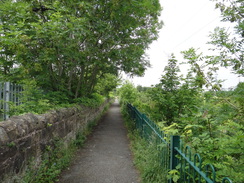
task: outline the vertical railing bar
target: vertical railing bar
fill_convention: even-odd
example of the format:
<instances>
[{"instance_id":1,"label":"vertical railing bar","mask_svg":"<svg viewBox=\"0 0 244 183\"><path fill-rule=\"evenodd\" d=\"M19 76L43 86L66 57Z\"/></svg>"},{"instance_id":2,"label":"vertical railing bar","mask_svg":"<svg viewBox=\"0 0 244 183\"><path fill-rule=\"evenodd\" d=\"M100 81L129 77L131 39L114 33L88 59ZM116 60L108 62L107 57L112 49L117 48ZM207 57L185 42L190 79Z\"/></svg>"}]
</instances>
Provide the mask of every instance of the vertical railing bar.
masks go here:
<instances>
[{"instance_id":1,"label":"vertical railing bar","mask_svg":"<svg viewBox=\"0 0 244 183\"><path fill-rule=\"evenodd\" d=\"M137 120L134 122L140 122L141 124L142 134L141 135L149 141L150 140L156 143L156 147L159 147L159 142L166 144L162 148L158 156L163 156L160 161L162 165L162 168L164 168L168 171L169 169L172 170L172 167L176 167L180 161L180 179L177 181L184 182L196 182L198 176L198 182L203 182L200 180L204 179L208 183L215 183L216 175L214 168L211 164L206 165L206 172L201 171L202 161L200 155L196 153L192 162L191 148L188 146L185 147L185 151L183 154L183 148L184 146L182 141L179 141L179 146L172 149L172 138L169 144L164 140L169 138L167 136L163 131L162 132L159 128L156 123L150 120L146 115L142 114L134 107L130 107L129 110L134 110L137 115ZM232 183L229 178L224 178L221 183L225 183L225 181L229 181L229 183ZM172 159L176 160L173 164ZM212 171L208 170L212 168ZM172 153L175 154L173 157ZM180 156L179 158L176 156ZM155 149L161 149L157 148Z\"/></svg>"},{"instance_id":2,"label":"vertical railing bar","mask_svg":"<svg viewBox=\"0 0 244 183\"><path fill-rule=\"evenodd\" d=\"M199 164L198 166L199 170L200 171L201 171L202 161L200 156L197 152L194 156L194 165L197 166L197 161ZM201 177L199 173L198 175L198 182L200 183L201 181ZM196 170L194 170L194 180L196 176Z\"/></svg>"},{"instance_id":3,"label":"vertical railing bar","mask_svg":"<svg viewBox=\"0 0 244 183\"><path fill-rule=\"evenodd\" d=\"M3 83L0 82L0 118L1 116L0 120L4 120L3 111Z\"/></svg>"},{"instance_id":4,"label":"vertical railing bar","mask_svg":"<svg viewBox=\"0 0 244 183\"><path fill-rule=\"evenodd\" d=\"M183 169L183 163L184 161L182 156L180 156L180 164L181 162L180 169L180 178L181 182L183 179L182 175ZM180 140L180 149L181 153L183 149L183 142L184 141Z\"/></svg>"},{"instance_id":5,"label":"vertical railing bar","mask_svg":"<svg viewBox=\"0 0 244 183\"><path fill-rule=\"evenodd\" d=\"M13 85L15 84L11 83L10 84L10 100L8 101L13 102L14 102L14 87L13 89L14 86ZM10 106L11 106L9 102L9 113L10 111ZM14 105L16 105L15 102Z\"/></svg>"},{"instance_id":6,"label":"vertical railing bar","mask_svg":"<svg viewBox=\"0 0 244 183\"><path fill-rule=\"evenodd\" d=\"M5 105L6 101L6 87L4 82L3 85L3 120L5 120L5 116L6 110L5 112L6 103Z\"/></svg>"},{"instance_id":7,"label":"vertical railing bar","mask_svg":"<svg viewBox=\"0 0 244 183\"><path fill-rule=\"evenodd\" d=\"M183 174L183 181L186 181L186 159L184 157L183 162L184 162L183 165L183 170L182 168ZM182 152L183 152L183 151L182 150Z\"/></svg>"},{"instance_id":8,"label":"vertical railing bar","mask_svg":"<svg viewBox=\"0 0 244 183\"><path fill-rule=\"evenodd\" d=\"M206 172L206 177L207 177L211 179L211 174L210 177L209 176L210 172L209 174L209 169L210 167L212 171L211 172L213 177L212 180L213 178L213 183L215 183L216 175L214 167L210 164L208 164L204 167L207 167L205 168Z\"/></svg>"},{"instance_id":9,"label":"vertical railing bar","mask_svg":"<svg viewBox=\"0 0 244 183\"><path fill-rule=\"evenodd\" d=\"M5 101L4 104L5 104L4 107L4 114L5 112L4 116L4 120L9 118L9 113L8 115L9 111L9 107L10 95L10 82L6 82L5 85L4 91L5 95L4 100Z\"/></svg>"},{"instance_id":10,"label":"vertical railing bar","mask_svg":"<svg viewBox=\"0 0 244 183\"><path fill-rule=\"evenodd\" d=\"M193 180L197 179L196 178L196 172L193 168ZM196 153L194 156L194 164L196 167Z\"/></svg>"},{"instance_id":11,"label":"vertical railing bar","mask_svg":"<svg viewBox=\"0 0 244 183\"><path fill-rule=\"evenodd\" d=\"M176 156L177 156L177 150L176 152L175 148L180 148L180 136L171 136L170 143L171 144L170 147L170 170L172 170L176 169L176 167L178 164L178 160ZM173 181L171 177L170 182L170 183L174 182Z\"/></svg>"},{"instance_id":12,"label":"vertical railing bar","mask_svg":"<svg viewBox=\"0 0 244 183\"><path fill-rule=\"evenodd\" d=\"M18 88L17 84L14 84L14 104L17 105L18 105L17 100L17 86Z\"/></svg>"},{"instance_id":13,"label":"vertical railing bar","mask_svg":"<svg viewBox=\"0 0 244 183\"><path fill-rule=\"evenodd\" d=\"M185 152L186 158L188 156L189 161L191 161L191 150L189 146L186 146L185 148ZM185 168L185 170L187 174L186 178L188 181L188 183L190 182L190 164L188 163L185 164L188 165L187 171Z\"/></svg>"},{"instance_id":14,"label":"vertical railing bar","mask_svg":"<svg viewBox=\"0 0 244 183\"><path fill-rule=\"evenodd\" d=\"M13 101L13 84L12 83L8 84L10 85L10 91L9 89L10 96L10 100L8 101Z\"/></svg>"},{"instance_id":15,"label":"vertical railing bar","mask_svg":"<svg viewBox=\"0 0 244 183\"><path fill-rule=\"evenodd\" d=\"M22 89L18 84L17 89L17 93L16 98L17 96L17 102L19 106L21 104L20 97L21 99Z\"/></svg>"}]
</instances>

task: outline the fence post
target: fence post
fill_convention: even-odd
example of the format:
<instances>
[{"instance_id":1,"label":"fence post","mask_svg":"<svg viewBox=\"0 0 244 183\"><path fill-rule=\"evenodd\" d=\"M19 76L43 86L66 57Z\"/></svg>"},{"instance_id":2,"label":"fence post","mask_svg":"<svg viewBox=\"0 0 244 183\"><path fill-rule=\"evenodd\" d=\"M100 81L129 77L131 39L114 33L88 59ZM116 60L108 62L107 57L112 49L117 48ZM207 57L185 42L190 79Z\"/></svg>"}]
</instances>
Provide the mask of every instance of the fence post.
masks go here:
<instances>
[{"instance_id":1,"label":"fence post","mask_svg":"<svg viewBox=\"0 0 244 183\"><path fill-rule=\"evenodd\" d=\"M6 82L4 85L4 120L9 118L9 109L10 95L10 82Z\"/></svg>"},{"instance_id":2,"label":"fence post","mask_svg":"<svg viewBox=\"0 0 244 183\"><path fill-rule=\"evenodd\" d=\"M180 148L180 136L171 136L170 143L170 170L176 169L176 167L178 164L178 160L176 156L177 155L177 151L175 149L176 146L179 150ZM169 181L169 183L172 183L173 182L171 178Z\"/></svg>"},{"instance_id":3,"label":"fence post","mask_svg":"<svg viewBox=\"0 0 244 183\"><path fill-rule=\"evenodd\" d=\"M4 114L3 107L3 98L4 100L3 96L4 86L3 88L3 83L0 82L0 121L3 120L4 120L4 117L3 114L4 116L3 112Z\"/></svg>"}]
</instances>

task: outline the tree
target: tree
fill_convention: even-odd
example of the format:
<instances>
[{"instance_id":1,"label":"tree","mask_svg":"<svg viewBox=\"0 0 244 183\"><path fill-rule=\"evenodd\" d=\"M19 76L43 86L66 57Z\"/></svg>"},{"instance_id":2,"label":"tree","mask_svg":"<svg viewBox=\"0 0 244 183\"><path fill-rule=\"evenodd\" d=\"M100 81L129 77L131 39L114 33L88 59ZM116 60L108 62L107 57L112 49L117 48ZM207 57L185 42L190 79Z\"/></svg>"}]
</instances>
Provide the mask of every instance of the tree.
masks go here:
<instances>
[{"instance_id":1,"label":"tree","mask_svg":"<svg viewBox=\"0 0 244 183\"><path fill-rule=\"evenodd\" d=\"M164 69L164 73L165 73L162 77L160 81L160 85L161 84L164 91L169 92L173 92L177 90L180 84L180 80L178 74L180 71L179 66L177 64L178 61L176 60L174 55L172 54L170 59L168 60L168 64Z\"/></svg>"},{"instance_id":2,"label":"tree","mask_svg":"<svg viewBox=\"0 0 244 183\"><path fill-rule=\"evenodd\" d=\"M138 92L136 88L135 88L133 84L128 81L125 81L121 87L117 90L120 98L120 102L123 104L129 103L133 104L136 101Z\"/></svg>"},{"instance_id":3,"label":"tree","mask_svg":"<svg viewBox=\"0 0 244 183\"><path fill-rule=\"evenodd\" d=\"M117 75L121 71L133 75L142 75L149 63L144 54L150 43L158 37L158 31L161 25L158 19L161 8L158 0L123 1L91 0L80 1L76 0L66 1L33 1L23 0L15 1L8 0L0 2L0 25L3 30L0 35L1 37L1 58L0 67L2 71L1 77L8 79L14 74L13 81L17 81L21 78L31 78L36 81L37 85L47 91L62 92L71 98L76 98L88 95L94 91L96 83L107 73Z\"/></svg>"},{"instance_id":4,"label":"tree","mask_svg":"<svg viewBox=\"0 0 244 183\"><path fill-rule=\"evenodd\" d=\"M209 56L204 56L203 53L197 53L197 49L191 48L189 49L180 53L182 53L184 58L188 62L183 62L183 64L188 64L190 67L186 78L185 81L189 84L196 89L210 88L211 89L216 91L220 90L222 80L217 80L214 76L218 68L211 64L207 63L206 58L209 58Z\"/></svg>"},{"instance_id":5,"label":"tree","mask_svg":"<svg viewBox=\"0 0 244 183\"><path fill-rule=\"evenodd\" d=\"M161 78L160 83L153 88L150 92L150 96L156 103L156 107L154 108L157 108L156 113L161 113L162 115L157 117L159 117L162 119L155 119L158 120L165 120L167 125L171 125L176 119L179 114L179 107L177 104L178 94L178 90L180 86L180 78L177 74L181 71L180 70L174 55L172 54L170 59L168 60L168 64L164 69L164 73Z\"/></svg>"},{"instance_id":6,"label":"tree","mask_svg":"<svg viewBox=\"0 0 244 183\"><path fill-rule=\"evenodd\" d=\"M241 76L244 76L244 19L244 14L243 10L244 8L244 4L242 0L227 0L229 1L221 0L212 0L216 2L216 8L220 9L222 17L222 21L230 22L235 24L234 30L236 31L233 35L224 28L217 27L214 31L210 36L212 41L208 42L216 47L212 50L218 50L220 54L216 56L212 56L209 62L211 64L220 64L225 67L232 67L233 72Z\"/></svg>"},{"instance_id":7,"label":"tree","mask_svg":"<svg viewBox=\"0 0 244 183\"><path fill-rule=\"evenodd\" d=\"M100 79L96 85L95 90L95 91L104 96L109 96L109 93L114 90L116 89L116 88L119 84L121 80L116 76L108 73L106 74L105 74L104 78Z\"/></svg>"}]
</instances>

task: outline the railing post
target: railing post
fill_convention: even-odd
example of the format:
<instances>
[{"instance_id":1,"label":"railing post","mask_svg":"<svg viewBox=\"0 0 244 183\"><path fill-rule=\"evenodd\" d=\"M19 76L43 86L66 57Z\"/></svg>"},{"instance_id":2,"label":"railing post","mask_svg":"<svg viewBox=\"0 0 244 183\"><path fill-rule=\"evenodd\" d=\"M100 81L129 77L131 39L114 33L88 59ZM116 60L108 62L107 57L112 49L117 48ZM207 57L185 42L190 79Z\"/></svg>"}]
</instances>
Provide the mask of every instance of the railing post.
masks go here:
<instances>
[{"instance_id":1,"label":"railing post","mask_svg":"<svg viewBox=\"0 0 244 183\"><path fill-rule=\"evenodd\" d=\"M170 143L170 170L176 169L176 167L178 164L178 160L176 156L177 155L177 151L175 149L176 146L179 150L180 148L180 136L171 136ZM169 181L169 183L172 183L173 182L171 178Z\"/></svg>"},{"instance_id":2,"label":"railing post","mask_svg":"<svg viewBox=\"0 0 244 183\"><path fill-rule=\"evenodd\" d=\"M3 114L4 116L3 111L4 113L3 108L3 98L4 100L3 95L3 89L4 91L3 83L0 82L0 120L4 120L4 118Z\"/></svg>"},{"instance_id":3,"label":"railing post","mask_svg":"<svg viewBox=\"0 0 244 183\"><path fill-rule=\"evenodd\" d=\"M4 120L9 118L9 109L10 95L10 82L6 82L4 86Z\"/></svg>"},{"instance_id":4,"label":"railing post","mask_svg":"<svg viewBox=\"0 0 244 183\"><path fill-rule=\"evenodd\" d=\"M146 125L144 121L144 114L141 114L141 119L140 123L141 121L142 131L142 136L147 140L148 140L147 137L146 132L147 134L146 129L147 131L146 126Z\"/></svg>"}]
</instances>

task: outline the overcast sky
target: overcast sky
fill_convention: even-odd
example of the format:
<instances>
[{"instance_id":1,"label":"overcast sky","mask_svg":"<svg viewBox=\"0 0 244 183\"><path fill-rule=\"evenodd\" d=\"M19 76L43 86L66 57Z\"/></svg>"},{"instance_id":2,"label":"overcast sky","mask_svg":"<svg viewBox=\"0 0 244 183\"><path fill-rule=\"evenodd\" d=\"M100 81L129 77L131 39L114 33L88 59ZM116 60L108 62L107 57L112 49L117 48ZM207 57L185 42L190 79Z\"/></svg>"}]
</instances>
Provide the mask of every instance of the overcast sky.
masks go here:
<instances>
[{"instance_id":1,"label":"overcast sky","mask_svg":"<svg viewBox=\"0 0 244 183\"><path fill-rule=\"evenodd\" d=\"M145 73L144 77L136 77L132 79L128 78L131 81L136 85L149 86L159 83L159 79L163 72L164 67L167 65L167 61L172 52L178 61L182 61L182 56L180 52L188 49L191 47L198 48L204 53L206 53L209 47L206 43L210 40L208 37L209 33L214 30L215 26L221 26L229 27L230 25L226 23L220 22L220 11L215 9L215 3L209 0L160 0L163 10L161 15L161 19L164 23L164 25L160 32L159 39L151 44L150 49L146 52L149 56L152 67L147 69ZM234 86L240 81L244 81L244 78L238 78L232 74L227 74L229 71L223 69L217 74L218 79L228 79L223 84L223 88L226 88ZM184 74L184 69L182 69Z\"/></svg>"}]
</instances>

